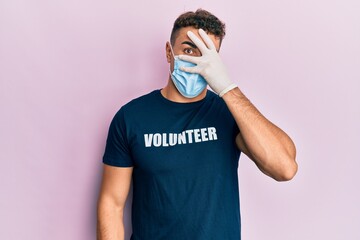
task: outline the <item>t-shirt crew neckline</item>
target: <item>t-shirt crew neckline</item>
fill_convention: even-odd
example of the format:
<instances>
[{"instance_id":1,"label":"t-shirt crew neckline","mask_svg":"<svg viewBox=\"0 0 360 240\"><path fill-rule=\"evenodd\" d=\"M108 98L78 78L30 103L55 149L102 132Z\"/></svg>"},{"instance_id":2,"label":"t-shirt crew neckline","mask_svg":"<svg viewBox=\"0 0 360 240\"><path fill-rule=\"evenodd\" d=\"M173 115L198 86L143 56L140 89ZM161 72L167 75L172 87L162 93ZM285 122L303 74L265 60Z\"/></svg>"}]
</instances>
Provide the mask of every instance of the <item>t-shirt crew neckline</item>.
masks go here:
<instances>
[{"instance_id":1,"label":"t-shirt crew neckline","mask_svg":"<svg viewBox=\"0 0 360 240\"><path fill-rule=\"evenodd\" d=\"M166 104L171 106L184 107L191 107L196 106L204 102L210 97L209 90L207 89L205 97L203 99L193 102L178 102L172 101L164 97L161 93L161 90L163 89L157 89L156 91L155 89L155 94L158 95L159 99Z\"/></svg>"}]
</instances>

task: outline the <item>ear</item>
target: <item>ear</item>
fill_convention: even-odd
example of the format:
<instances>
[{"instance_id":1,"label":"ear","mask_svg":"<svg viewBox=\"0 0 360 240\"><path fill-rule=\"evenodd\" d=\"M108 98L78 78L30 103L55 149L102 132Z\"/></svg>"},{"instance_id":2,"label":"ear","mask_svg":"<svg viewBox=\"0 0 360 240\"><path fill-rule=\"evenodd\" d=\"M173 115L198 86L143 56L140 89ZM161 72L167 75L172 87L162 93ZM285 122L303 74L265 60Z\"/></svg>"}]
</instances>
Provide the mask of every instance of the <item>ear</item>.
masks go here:
<instances>
[{"instance_id":1,"label":"ear","mask_svg":"<svg viewBox=\"0 0 360 240\"><path fill-rule=\"evenodd\" d=\"M170 43L168 42L166 42L165 51L166 49L166 58L168 63L171 63L171 59L172 55L171 56L172 52L171 54Z\"/></svg>"}]
</instances>

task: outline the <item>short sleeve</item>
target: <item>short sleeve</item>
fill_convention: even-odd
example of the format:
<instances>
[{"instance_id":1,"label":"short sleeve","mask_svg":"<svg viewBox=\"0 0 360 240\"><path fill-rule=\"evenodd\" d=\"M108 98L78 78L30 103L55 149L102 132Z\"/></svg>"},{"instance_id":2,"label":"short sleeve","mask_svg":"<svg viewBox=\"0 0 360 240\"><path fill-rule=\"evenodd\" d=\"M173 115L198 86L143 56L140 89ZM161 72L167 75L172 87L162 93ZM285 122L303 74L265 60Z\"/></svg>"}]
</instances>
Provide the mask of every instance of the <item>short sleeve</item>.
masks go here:
<instances>
[{"instance_id":1,"label":"short sleeve","mask_svg":"<svg viewBox=\"0 0 360 240\"><path fill-rule=\"evenodd\" d=\"M133 161L131 157L131 153L127 139L126 130L126 126L124 118L124 112L122 107L115 115L111 121L106 142L105 151L103 157L103 163L108 165L120 167L129 167L133 166Z\"/></svg>"}]
</instances>

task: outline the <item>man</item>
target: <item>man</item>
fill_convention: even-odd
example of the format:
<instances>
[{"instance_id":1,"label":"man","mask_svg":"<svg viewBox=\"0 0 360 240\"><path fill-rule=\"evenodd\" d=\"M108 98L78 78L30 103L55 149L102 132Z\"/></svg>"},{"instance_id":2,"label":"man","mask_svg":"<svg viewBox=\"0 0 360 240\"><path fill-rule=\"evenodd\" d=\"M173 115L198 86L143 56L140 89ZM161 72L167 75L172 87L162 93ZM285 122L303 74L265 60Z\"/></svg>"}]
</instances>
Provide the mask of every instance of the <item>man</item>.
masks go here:
<instances>
[{"instance_id":1,"label":"man","mask_svg":"<svg viewBox=\"0 0 360 240\"><path fill-rule=\"evenodd\" d=\"M292 179L298 169L295 160L295 147L291 139L280 129L264 117L229 78L218 53L225 33L225 25L217 18L207 11L199 9L195 12L188 12L180 15L174 24L170 40L166 45L166 57L170 67L169 79L165 87L135 99L121 107L111 122L103 160L104 164L102 185L98 203L98 240L117 240L124 239L123 213L132 178L133 182L132 227L131 240L220 240L239 240L241 236L238 178L237 170L240 152L245 153L258 167L262 172L278 181L284 181ZM213 91L207 90L208 84Z\"/></svg>"}]
</instances>

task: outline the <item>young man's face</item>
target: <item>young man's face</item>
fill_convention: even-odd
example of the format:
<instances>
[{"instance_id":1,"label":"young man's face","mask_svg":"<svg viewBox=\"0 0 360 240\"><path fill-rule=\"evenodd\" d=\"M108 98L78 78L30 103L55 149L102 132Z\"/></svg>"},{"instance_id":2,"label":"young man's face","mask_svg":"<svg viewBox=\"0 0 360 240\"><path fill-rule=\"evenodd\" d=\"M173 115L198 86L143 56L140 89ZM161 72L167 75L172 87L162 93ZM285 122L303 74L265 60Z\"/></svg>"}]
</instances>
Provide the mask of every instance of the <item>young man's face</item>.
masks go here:
<instances>
[{"instance_id":1,"label":"young man's face","mask_svg":"<svg viewBox=\"0 0 360 240\"><path fill-rule=\"evenodd\" d=\"M199 34L197 29L193 27L187 27L179 29L177 37L175 40L174 45L172 46L174 53L175 57L177 55L181 55L200 56L202 55L200 51L197 47L188 36L187 33L188 31L192 31L198 38L202 40L201 36ZM171 43L167 43L166 48L166 52L167 62L170 63L170 67L171 71L173 71L174 65L174 60L169 44ZM208 34L210 38L213 42L214 43L217 50L218 51L219 51L220 45L220 39L216 37L212 34Z\"/></svg>"}]
</instances>

